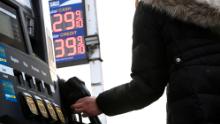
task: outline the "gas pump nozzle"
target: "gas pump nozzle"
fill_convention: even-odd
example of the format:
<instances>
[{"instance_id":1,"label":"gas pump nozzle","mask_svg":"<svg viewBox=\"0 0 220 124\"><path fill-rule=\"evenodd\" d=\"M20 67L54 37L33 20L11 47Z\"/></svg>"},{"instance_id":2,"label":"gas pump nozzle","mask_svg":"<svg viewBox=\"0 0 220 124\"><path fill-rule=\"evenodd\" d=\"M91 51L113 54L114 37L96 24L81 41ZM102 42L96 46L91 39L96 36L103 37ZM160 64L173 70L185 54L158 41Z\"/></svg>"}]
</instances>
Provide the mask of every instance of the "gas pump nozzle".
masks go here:
<instances>
[{"instance_id":1,"label":"gas pump nozzle","mask_svg":"<svg viewBox=\"0 0 220 124\"><path fill-rule=\"evenodd\" d=\"M63 111L66 111L68 113L74 112L73 110L72 112L70 106L75 103L78 99L88 96L92 96L91 95L88 89L86 88L85 84L86 83L82 81L76 77L74 77L70 78L68 81L61 83L60 84L60 88L61 98L62 104L65 106L63 106L65 110ZM91 123L92 124L101 124L101 123L98 117L96 116L94 117L89 117L89 119Z\"/></svg>"}]
</instances>

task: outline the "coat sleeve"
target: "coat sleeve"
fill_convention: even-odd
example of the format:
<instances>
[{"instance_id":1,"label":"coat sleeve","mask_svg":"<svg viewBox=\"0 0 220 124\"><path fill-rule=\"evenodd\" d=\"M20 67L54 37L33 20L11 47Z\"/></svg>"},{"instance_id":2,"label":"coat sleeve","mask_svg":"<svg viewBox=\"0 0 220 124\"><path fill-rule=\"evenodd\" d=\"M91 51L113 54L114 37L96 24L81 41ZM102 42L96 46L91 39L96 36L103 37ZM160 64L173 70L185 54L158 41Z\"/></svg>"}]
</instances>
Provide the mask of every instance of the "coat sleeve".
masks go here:
<instances>
[{"instance_id":1,"label":"coat sleeve","mask_svg":"<svg viewBox=\"0 0 220 124\"><path fill-rule=\"evenodd\" d=\"M161 30L162 23L158 21L164 17L161 13L157 12L149 7L144 6L139 4L138 8L137 8L134 20L133 31L133 37L132 60L132 71L131 75L132 79L129 83L119 86L104 92L99 95L96 100L99 108L101 109L101 111L107 115L115 115L124 113L130 111L140 109L150 104L159 98L163 94L165 86L166 86L168 78L168 64L166 60L166 49L162 39Z\"/></svg>"}]
</instances>

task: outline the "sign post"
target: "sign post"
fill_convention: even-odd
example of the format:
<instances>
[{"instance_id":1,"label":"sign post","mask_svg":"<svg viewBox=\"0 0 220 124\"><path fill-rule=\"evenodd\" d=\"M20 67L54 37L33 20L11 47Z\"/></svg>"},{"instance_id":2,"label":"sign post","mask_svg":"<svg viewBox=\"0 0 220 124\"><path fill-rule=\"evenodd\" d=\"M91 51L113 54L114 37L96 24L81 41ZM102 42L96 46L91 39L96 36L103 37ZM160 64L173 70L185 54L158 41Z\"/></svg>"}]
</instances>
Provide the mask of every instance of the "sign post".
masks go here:
<instances>
[{"instance_id":1,"label":"sign post","mask_svg":"<svg viewBox=\"0 0 220 124\"><path fill-rule=\"evenodd\" d=\"M52 25L54 45L55 49L56 61L58 67L64 67L79 64L89 63L90 65L92 96L96 96L104 90L103 86L102 69L102 61L100 53L100 46L99 42L97 18L96 9L96 0L51 0L50 3L50 10ZM106 124L106 118L103 114L100 117L102 124Z\"/></svg>"},{"instance_id":2,"label":"sign post","mask_svg":"<svg viewBox=\"0 0 220 124\"><path fill-rule=\"evenodd\" d=\"M86 18L87 32L87 36L85 39L89 50L89 45L90 46L94 46L95 47L90 47L91 48L89 54L88 54L90 59L89 64L90 64L91 82L92 92L93 96L97 96L99 93L103 92L104 89L103 84L104 86L102 71L102 61L100 51L100 47L98 33L99 35L98 29L98 25L96 7L96 0L85 0ZM107 121L105 115L101 115L100 118L102 124L107 124Z\"/></svg>"}]
</instances>

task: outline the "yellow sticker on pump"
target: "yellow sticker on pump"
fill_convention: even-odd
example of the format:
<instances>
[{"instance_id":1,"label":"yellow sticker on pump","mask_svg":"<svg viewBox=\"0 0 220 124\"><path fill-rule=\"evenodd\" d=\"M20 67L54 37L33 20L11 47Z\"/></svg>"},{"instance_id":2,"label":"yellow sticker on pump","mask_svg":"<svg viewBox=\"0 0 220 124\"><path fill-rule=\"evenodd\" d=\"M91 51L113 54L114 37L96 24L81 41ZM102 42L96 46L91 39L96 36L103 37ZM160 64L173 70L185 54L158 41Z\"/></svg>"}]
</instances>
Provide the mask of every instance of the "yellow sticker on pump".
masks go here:
<instances>
[{"instance_id":1,"label":"yellow sticker on pump","mask_svg":"<svg viewBox=\"0 0 220 124\"><path fill-rule=\"evenodd\" d=\"M35 96L36 101L39 109L42 116L46 118L49 118L47 111L43 102L41 98L37 96Z\"/></svg>"},{"instance_id":2,"label":"yellow sticker on pump","mask_svg":"<svg viewBox=\"0 0 220 124\"><path fill-rule=\"evenodd\" d=\"M26 102L32 114L33 113L35 115L39 115L36 105L32 97L33 96L24 95Z\"/></svg>"},{"instance_id":3,"label":"yellow sticker on pump","mask_svg":"<svg viewBox=\"0 0 220 124\"><path fill-rule=\"evenodd\" d=\"M55 107L55 109L59 118L62 123L65 123L65 119L63 113L61 109L58 105L54 105Z\"/></svg>"},{"instance_id":4,"label":"yellow sticker on pump","mask_svg":"<svg viewBox=\"0 0 220 124\"><path fill-rule=\"evenodd\" d=\"M51 103L52 102L47 101L49 100L44 100L45 102L50 115L51 116L53 120L58 121L58 119L55 111Z\"/></svg>"}]
</instances>

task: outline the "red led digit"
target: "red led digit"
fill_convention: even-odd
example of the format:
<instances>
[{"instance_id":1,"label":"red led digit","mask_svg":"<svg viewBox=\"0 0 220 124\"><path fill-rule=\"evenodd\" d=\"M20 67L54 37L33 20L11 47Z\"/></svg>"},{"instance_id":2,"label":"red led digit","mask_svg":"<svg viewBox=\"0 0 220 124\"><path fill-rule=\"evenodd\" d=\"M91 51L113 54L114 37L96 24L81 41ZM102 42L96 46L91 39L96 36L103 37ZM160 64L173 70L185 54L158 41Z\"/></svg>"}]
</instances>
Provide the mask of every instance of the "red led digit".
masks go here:
<instances>
[{"instance_id":1,"label":"red led digit","mask_svg":"<svg viewBox=\"0 0 220 124\"><path fill-rule=\"evenodd\" d=\"M59 58L64 57L65 53L65 49L64 46L65 48L64 44L64 40L63 39L62 39L55 40L55 43L60 45L58 47L57 45L55 49L56 53L59 53L57 54L56 54L56 58Z\"/></svg>"},{"instance_id":2,"label":"red led digit","mask_svg":"<svg viewBox=\"0 0 220 124\"><path fill-rule=\"evenodd\" d=\"M66 12L64 15L64 21L71 24L69 25L71 26L69 26L64 29L68 30L71 30L75 28L75 22L74 13L72 12Z\"/></svg>"},{"instance_id":3,"label":"red led digit","mask_svg":"<svg viewBox=\"0 0 220 124\"><path fill-rule=\"evenodd\" d=\"M78 36L77 39L78 42L77 46L78 54L84 54L85 52L85 47L84 40L82 36Z\"/></svg>"},{"instance_id":4,"label":"red led digit","mask_svg":"<svg viewBox=\"0 0 220 124\"><path fill-rule=\"evenodd\" d=\"M70 37L66 39L66 47L69 49L68 56L73 56L77 54L76 41L75 37Z\"/></svg>"},{"instance_id":5,"label":"red led digit","mask_svg":"<svg viewBox=\"0 0 220 124\"><path fill-rule=\"evenodd\" d=\"M62 15L58 13L59 14L54 14L53 17L54 21L57 17L58 19L58 20L54 22L52 26L53 30L53 32L61 32L62 30L62 28L57 28L58 25L62 24L63 20Z\"/></svg>"},{"instance_id":6,"label":"red led digit","mask_svg":"<svg viewBox=\"0 0 220 124\"><path fill-rule=\"evenodd\" d=\"M78 28L82 28L83 27L83 23L82 12L79 10L78 10L75 12L76 16L76 27Z\"/></svg>"}]
</instances>

